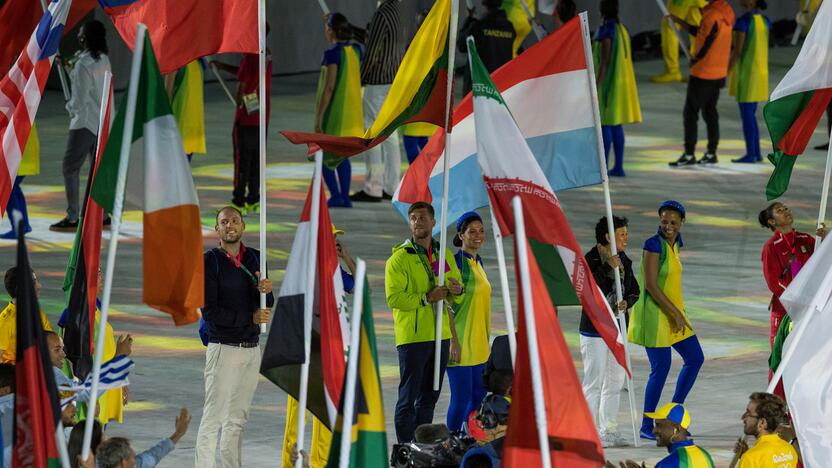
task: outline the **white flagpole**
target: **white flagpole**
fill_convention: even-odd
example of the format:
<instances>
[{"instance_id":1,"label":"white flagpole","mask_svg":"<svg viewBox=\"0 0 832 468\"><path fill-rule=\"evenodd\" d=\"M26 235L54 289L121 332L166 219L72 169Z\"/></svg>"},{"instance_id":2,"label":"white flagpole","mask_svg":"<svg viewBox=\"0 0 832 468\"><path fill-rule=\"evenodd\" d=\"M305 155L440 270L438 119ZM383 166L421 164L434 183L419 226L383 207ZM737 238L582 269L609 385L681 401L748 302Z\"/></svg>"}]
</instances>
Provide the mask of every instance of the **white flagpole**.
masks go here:
<instances>
[{"instance_id":1,"label":"white flagpole","mask_svg":"<svg viewBox=\"0 0 832 468\"><path fill-rule=\"evenodd\" d=\"M446 103L445 107L446 119L446 138L443 159L443 193L441 202L440 223L441 228L437 286L444 286L447 237L447 211L448 205L451 137L452 133L453 86L458 17L459 0L451 0L451 5L448 47L448 73L446 85ZM434 391L440 391L441 367L441 354L444 311L444 299L436 303L435 338L435 351L433 387Z\"/></svg>"},{"instance_id":2,"label":"white flagpole","mask_svg":"<svg viewBox=\"0 0 832 468\"><path fill-rule=\"evenodd\" d=\"M543 27L535 21L533 16L525 0L519 0L519 1L534 32L538 40L539 41L546 37L547 33Z\"/></svg>"},{"instance_id":3,"label":"white flagpole","mask_svg":"<svg viewBox=\"0 0 832 468\"><path fill-rule=\"evenodd\" d=\"M121 143L118 175L111 219L112 223L104 281L103 295L101 299L101 304L98 334L95 346L91 392L87 412L87 417L82 448L82 459L86 460L89 456L93 424L98 396L98 390L100 374L108 316L117 248L122 216L127 173L135 118L138 84L143 54L144 40L147 28L144 24L137 24L136 40L131 64L130 79L128 88L124 130Z\"/></svg>"},{"instance_id":4,"label":"white flagpole","mask_svg":"<svg viewBox=\"0 0 832 468\"><path fill-rule=\"evenodd\" d=\"M304 293L304 344L305 360L301 367L301 376L298 403L297 426L297 439L296 446L298 450L302 450L304 446L308 387L311 349L311 339L317 265L318 237L320 209L321 179L322 170L323 152L319 150L315 154L315 166L313 174L312 199L310 215L310 226L306 286ZM295 468L302 468L302 457L299 457Z\"/></svg>"},{"instance_id":5,"label":"white flagpole","mask_svg":"<svg viewBox=\"0 0 832 468\"><path fill-rule=\"evenodd\" d=\"M597 150L600 163L601 173L604 195L608 233L611 252L613 256L618 255L617 246L615 240L615 232L613 220L611 199L607 167L600 122L600 116L597 92L595 85L595 77L594 64L591 57L589 39L589 28L586 13L582 11L581 16L583 35L584 50L588 68L589 88L593 103L593 117L595 122L596 132ZM632 378L632 369L628 346L626 321L623 313L616 306L618 331L622 339L625 352L625 363L631 374L626 380L630 410L631 422L635 447L640 447L640 442L637 424L637 412L635 404L635 396ZM616 304L624 300L621 285L621 273L619 268L614 268L614 275L616 298Z\"/></svg>"},{"instance_id":6,"label":"white flagpole","mask_svg":"<svg viewBox=\"0 0 832 468\"><path fill-rule=\"evenodd\" d=\"M260 278L265 279L268 275L266 263L267 252L266 235L266 215L267 207L266 184L266 116L267 104L270 97L266 93L266 79L271 77L266 77L266 0L258 0L258 25L259 47L259 91L258 98L259 120L259 189L260 193L259 204L259 222ZM260 293L260 308L264 310L267 306L267 299L266 294ZM260 324L260 333L266 333L267 324Z\"/></svg>"},{"instance_id":7,"label":"white flagpole","mask_svg":"<svg viewBox=\"0 0 832 468\"><path fill-rule=\"evenodd\" d=\"M509 343L512 365L514 365L516 357L516 332L509 287L506 263L503 244L503 238L497 221L492 208L490 207L492 226L497 254L503 304L505 312Z\"/></svg>"},{"instance_id":8,"label":"white flagpole","mask_svg":"<svg viewBox=\"0 0 832 468\"><path fill-rule=\"evenodd\" d=\"M827 203L830 184L830 176L832 173L832 145L829 145L827 152L827 156L821 195L819 211L817 223L817 228L820 229L824 223L827 209ZM817 234L815 237L817 247L821 243L821 238ZM830 134L830 139L832 139L832 134Z\"/></svg>"},{"instance_id":9,"label":"white flagpole","mask_svg":"<svg viewBox=\"0 0 832 468\"><path fill-rule=\"evenodd\" d=\"M339 468L348 468L351 448L352 424L356 391L356 384L360 352L360 341L364 291L365 283L366 263L363 259L356 258L356 268L352 315L350 323L351 328L349 354L346 381L341 429L341 434L339 464Z\"/></svg>"},{"instance_id":10,"label":"white flagpole","mask_svg":"<svg viewBox=\"0 0 832 468\"><path fill-rule=\"evenodd\" d=\"M551 468L551 457L548 434L548 425L546 417L541 368L536 330L536 326L528 256L528 242L526 237L522 201L519 196L515 196L512 201L515 220L515 231L516 253L520 270L521 290L524 306L523 311L527 334L527 343L530 359L530 365L535 412L535 416L543 468Z\"/></svg>"},{"instance_id":11,"label":"white flagpole","mask_svg":"<svg viewBox=\"0 0 832 468\"><path fill-rule=\"evenodd\" d=\"M69 459L67 444L64 432L64 427L62 421L59 420L56 429L56 443L58 447L60 458L62 468L70 468L71 466Z\"/></svg>"},{"instance_id":12,"label":"white flagpole","mask_svg":"<svg viewBox=\"0 0 832 468\"><path fill-rule=\"evenodd\" d=\"M691 60L690 52L686 43L683 39L682 35L674 21L669 17L669 12L666 7L662 0L655 0L658 6L662 13L664 21L668 21L669 26L679 42L684 54L688 60Z\"/></svg>"},{"instance_id":13,"label":"white flagpole","mask_svg":"<svg viewBox=\"0 0 832 468\"><path fill-rule=\"evenodd\" d=\"M324 15L328 15L330 14L330 10L328 6L325 1L326 0L318 0L318 3L324 14Z\"/></svg>"},{"instance_id":14,"label":"white flagpole","mask_svg":"<svg viewBox=\"0 0 832 468\"><path fill-rule=\"evenodd\" d=\"M69 101L71 97L69 89L65 70L62 64L59 61L58 66L58 73L65 101ZM45 14L48 10L47 0L40 0L41 6Z\"/></svg>"},{"instance_id":15,"label":"white flagpole","mask_svg":"<svg viewBox=\"0 0 832 468\"><path fill-rule=\"evenodd\" d=\"M214 63L210 63L210 67L213 73L227 96L231 102L236 108L237 105L236 101L224 80L219 73Z\"/></svg>"}]
</instances>

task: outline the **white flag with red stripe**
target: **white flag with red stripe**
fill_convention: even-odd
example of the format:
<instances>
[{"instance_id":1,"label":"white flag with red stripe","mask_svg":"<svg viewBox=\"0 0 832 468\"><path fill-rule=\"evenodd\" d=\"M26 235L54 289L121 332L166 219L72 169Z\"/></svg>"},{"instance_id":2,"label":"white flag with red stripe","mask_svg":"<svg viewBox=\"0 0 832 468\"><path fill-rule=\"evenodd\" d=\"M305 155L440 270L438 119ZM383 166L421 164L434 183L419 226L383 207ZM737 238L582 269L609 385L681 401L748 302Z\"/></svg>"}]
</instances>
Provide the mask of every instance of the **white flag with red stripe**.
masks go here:
<instances>
[{"instance_id":1,"label":"white flag with red stripe","mask_svg":"<svg viewBox=\"0 0 832 468\"><path fill-rule=\"evenodd\" d=\"M23 152L33 124L60 40L72 0L52 0L25 48L7 74L0 83L0 151L0 215L4 213L21 161ZM2 27L14 27L9 24ZM33 2L32 9L37 6Z\"/></svg>"}]
</instances>

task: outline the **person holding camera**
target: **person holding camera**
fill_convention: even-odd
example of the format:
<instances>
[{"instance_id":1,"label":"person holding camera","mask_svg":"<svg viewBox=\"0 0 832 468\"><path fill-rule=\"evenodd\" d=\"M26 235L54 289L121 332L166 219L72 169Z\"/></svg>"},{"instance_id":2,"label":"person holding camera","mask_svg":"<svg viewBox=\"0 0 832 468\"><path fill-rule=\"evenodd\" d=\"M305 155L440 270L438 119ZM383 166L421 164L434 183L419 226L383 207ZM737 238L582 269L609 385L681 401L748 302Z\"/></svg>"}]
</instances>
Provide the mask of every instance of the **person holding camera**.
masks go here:
<instances>
[{"instance_id":1,"label":"person holding camera","mask_svg":"<svg viewBox=\"0 0 832 468\"><path fill-rule=\"evenodd\" d=\"M438 284L440 251L438 242L433 239L432 231L436 223L432 206L425 202L416 202L409 207L408 218L412 237L393 247L392 253L385 266L385 291L387 304L393 312L396 345L399 361L400 382L394 420L398 443L412 442L417 427L432 422L435 408L440 392L433 389L435 353L435 304L441 301L457 303L462 301L463 289L460 274L450 250L446 249L443 284ZM446 313L449 307L445 304L441 335L442 342L440 361L440 387L448 358L451 337L457 342L453 314ZM458 346L455 351L458 360Z\"/></svg>"},{"instance_id":2,"label":"person holding camera","mask_svg":"<svg viewBox=\"0 0 832 468\"><path fill-rule=\"evenodd\" d=\"M241 467L242 434L256 388L261 361L259 345L260 324L268 323L274 300L271 281L259 271L259 251L245 246L241 240L245 227L242 214L236 207L226 206L217 213L215 229L220 239L219 246L204 253L205 287L205 304L202 309L208 340L205 369L205 402L196 442L195 466L212 468L216 462L217 433L222 429L220 444L222 465L226 467ZM267 294L267 308L259 308L260 294Z\"/></svg>"},{"instance_id":3,"label":"person holding camera","mask_svg":"<svg viewBox=\"0 0 832 468\"><path fill-rule=\"evenodd\" d=\"M482 402L476 416L477 425L484 433L484 438L477 441L479 445L467 451L461 462L461 468L499 467L502 455L504 439L508 428L508 420L510 409L510 400L505 396L493 393L486 396Z\"/></svg>"}]
</instances>

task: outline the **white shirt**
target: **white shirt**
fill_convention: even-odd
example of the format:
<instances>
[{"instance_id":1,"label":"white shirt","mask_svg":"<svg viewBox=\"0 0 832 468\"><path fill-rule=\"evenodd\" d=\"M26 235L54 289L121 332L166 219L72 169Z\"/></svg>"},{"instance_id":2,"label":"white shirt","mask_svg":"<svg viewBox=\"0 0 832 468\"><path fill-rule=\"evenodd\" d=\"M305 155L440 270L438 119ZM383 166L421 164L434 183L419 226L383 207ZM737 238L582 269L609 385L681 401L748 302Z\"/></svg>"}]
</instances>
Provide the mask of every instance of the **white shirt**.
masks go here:
<instances>
[{"instance_id":1,"label":"white shirt","mask_svg":"<svg viewBox=\"0 0 832 468\"><path fill-rule=\"evenodd\" d=\"M84 51L79 56L69 76L71 81L72 95L66 106L71 116L70 130L87 129L97 136L101 101L103 91L105 72L112 71L107 55L102 53L98 60L94 60L89 51Z\"/></svg>"}]
</instances>

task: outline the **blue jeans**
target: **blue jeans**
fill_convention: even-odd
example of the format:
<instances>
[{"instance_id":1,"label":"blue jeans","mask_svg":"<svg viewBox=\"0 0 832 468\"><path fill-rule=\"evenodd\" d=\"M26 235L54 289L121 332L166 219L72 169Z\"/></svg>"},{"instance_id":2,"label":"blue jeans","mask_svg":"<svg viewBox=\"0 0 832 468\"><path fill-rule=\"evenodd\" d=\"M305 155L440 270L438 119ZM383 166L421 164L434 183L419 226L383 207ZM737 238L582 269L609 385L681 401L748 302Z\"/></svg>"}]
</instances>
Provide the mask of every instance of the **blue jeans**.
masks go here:
<instances>
[{"instance_id":1,"label":"blue jeans","mask_svg":"<svg viewBox=\"0 0 832 468\"><path fill-rule=\"evenodd\" d=\"M450 402L445 423L451 431L460 430L470 413L478 408L486 393L483 383L483 372L485 368L485 364L468 366L455 366L446 368L451 392Z\"/></svg>"},{"instance_id":2,"label":"blue jeans","mask_svg":"<svg viewBox=\"0 0 832 468\"><path fill-rule=\"evenodd\" d=\"M695 335L687 338L671 346L683 357L683 365L678 377L675 391L672 399L674 403L683 404L694 384L699 371L704 361L704 356L698 339ZM646 385L644 401L644 413L655 412L671 366L671 347L652 348L646 347L646 352L651 365L651 371ZM649 433L653 431L653 420L644 416L642 426L642 430Z\"/></svg>"},{"instance_id":3,"label":"blue jeans","mask_svg":"<svg viewBox=\"0 0 832 468\"><path fill-rule=\"evenodd\" d=\"M401 443L413 441L416 428L422 424L429 424L433 422L434 409L441 391L433 391L434 359L435 354L434 341L405 344L397 347L399 360L400 380L398 391L398 399L395 409L394 423L398 442ZM441 349L440 390L449 354L449 340L443 340Z\"/></svg>"}]
</instances>

